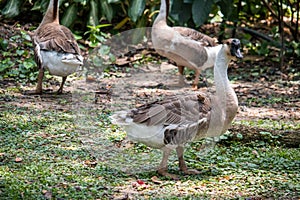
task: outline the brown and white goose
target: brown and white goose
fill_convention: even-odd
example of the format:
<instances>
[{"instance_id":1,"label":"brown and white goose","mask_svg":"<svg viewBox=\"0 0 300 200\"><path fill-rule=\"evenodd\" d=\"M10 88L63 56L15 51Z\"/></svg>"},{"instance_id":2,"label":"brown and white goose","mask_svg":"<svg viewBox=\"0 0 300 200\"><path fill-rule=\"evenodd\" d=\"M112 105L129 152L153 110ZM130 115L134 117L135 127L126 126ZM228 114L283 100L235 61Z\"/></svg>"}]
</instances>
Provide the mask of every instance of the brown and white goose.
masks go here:
<instances>
[{"instance_id":1,"label":"brown and white goose","mask_svg":"<svg viewBox=\"0 0 300 200\"><path fill-rule=\"evenodd\" d=\"M242 58L240 51L240 41L237 39L229 39L221 48L217 55L214 70L214 77L216 92L214 96L202 93L198 94L183 96L171 96L163 100L148 104L129 111L120 111L111 116L112 122L123 127L129 138L135 141L143 143L153 148L157 148L163 150L163 157L160 165L158 171L161 175L167 176L173 178L177 178L176 176L167 172L167 166L168 158L172 150L176 149L179 161L179 167L185 174L197 174L198 170L189 170L186 165L183 157L184 145L189 142L206 137L218 136L227 130L235 116L238 108L238 100L236 95L229 82L227 74L227 70L230 60L236 57Z\"/></svg>"},{"instance_id":2,"label":"brown and white goose","mask_svg":"<svg viewBox=\"0 0 300 200\"><path fill-rule=\"evenodd\" d=\"M167 25L167 19L169 8L169 0L161 0L161 4L159 14L155 20L152 29L152 42L154 47L159 54L169 59L174 61L177 65L179 70L179 83L182 84L184 83L183 72L185 66L195 71L195 78L193 82L193 89L197 89L199 78L201 71L213 66L217 53L221 49L222 45L217 45L216 39L212 38L193 29L185 27L171 27Z\"/></svg>"},{"instance_id":3,"label":"brown and white goose","mask_svg":"<svg viewBox=\"0 0 300 200\"><path fill-rule=\"evenodd\" d=\"M47 70L53 75L60 76L62 77L62 82L60 87L56 93L62 93L64 84L66 80L67 76L75 72L79 66L83 64L83 58L80 54L80 50L76 41L71 31L66 27L59 24L59 0L50 0L49 5L40 25L35 31L32 36L32 42L33 40L35 59L37 64L39 68L38 81L36 89L35 94L42 94L42 82L44 75L44 71Z\"/></svg>"}]
</instances>

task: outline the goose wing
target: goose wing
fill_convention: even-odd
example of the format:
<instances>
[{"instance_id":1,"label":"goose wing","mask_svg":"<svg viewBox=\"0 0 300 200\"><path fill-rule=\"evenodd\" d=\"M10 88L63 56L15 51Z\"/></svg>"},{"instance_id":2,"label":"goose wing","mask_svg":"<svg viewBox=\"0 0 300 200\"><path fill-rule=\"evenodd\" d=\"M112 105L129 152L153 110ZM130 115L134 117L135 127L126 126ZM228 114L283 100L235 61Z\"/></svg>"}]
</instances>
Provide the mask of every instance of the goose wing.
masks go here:
<instances>
[{"instance_id":1,"label":"goose wing","mask_svg":"<svg viewBox=\"0 0 300 200\"><path fill-rule=\"evenodd\" d=\"M202 46L205 46L212 47L217 45L217 43L216 39L210 37L195 30L190 28L184 27L173 27L173 30L177 32L182 36L189 39L196 41L201 43Z\"/></svg>"},{"instance_id":2,"label":"goose wing","mask_svg":"<svg viewBox=\"0 0 300 200\"><path fill-rule=\"evenodd\" d=\"M196 138L202 137L205 133L208 125L210 109L211 109L210 102L211 102L209 98L202 94L192 95L182 97L174 96L168 98L162 101L158 101L153 103L142 106L134 110L130 113L131 117L134 123L143 124L149 127L162 126L164 127L163 137L163 141L162 141L164 145L179 145L184 144L187 142L192 141Z\"/></svg>"},{"instance_id":3,"label":"goose wing","mask_svg":"<svg viewBox=\"0 0 300 200\"><path fill-rule=\"evenodd\" d=\"M78 45L71 31L67 28L61 25L60 25L53 23L49 23L51 24L46 24L37 29L34 34L32 38L34 46L35 59L39 66L41 66L41 60L40 51L43 50L50 51L54 51L62 53L70 53L78 55L80 55L80 50Z\"/></svg>"},{"instance_id":4,"label":"goose wing","mask_svg":"<svg viewBox=\"0 0 300 200\"><path fill-rule=\"evenodd\" d=\"M144 124L148 126L162 125L166 126L174 124L179 125L183 124L194 123L201 119L206 117L210 109L210 99L202 93L197 95L179 96L171 96L161 101L157 101L150 104L146 104L136 109L132 110L129 114L135 123L139 123Z\"/></svg>"},{"instance_id":5,"label":"goose wing","mask_svg":"<svg viewBox=\"0 0 300 200\"><path fill-rule=\"evenodd\" d=\"M61 25L59 25L52 23L54 24L47 24L37 29L33 39L34 39L35 43L39 44L41 50L55 51L59 52L66 53L80 54L80 50L76 41L71 31L67 28Z\"/></svg>"}]
</instances>

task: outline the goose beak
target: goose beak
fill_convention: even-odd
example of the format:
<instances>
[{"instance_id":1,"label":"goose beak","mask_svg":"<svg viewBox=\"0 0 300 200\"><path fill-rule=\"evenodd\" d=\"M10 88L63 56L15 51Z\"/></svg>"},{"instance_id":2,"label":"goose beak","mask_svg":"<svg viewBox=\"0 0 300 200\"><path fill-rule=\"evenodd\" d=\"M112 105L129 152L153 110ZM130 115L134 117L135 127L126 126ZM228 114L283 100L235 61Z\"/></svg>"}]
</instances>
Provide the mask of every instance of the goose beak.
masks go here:
<instances>
[{"instance_id":1,"label":"goose beak","mask_svg":"<svg viewBox=\"0 0 300 200\"><path fill-rule=\"evenodd\" d=\"M239 48L235 51L235 56L240 59L244 58L243 57L243 54L242 56L241 52Z\"/></svg>"},{"instance_id":2,"label":"goose beak","mask_svg":"<svg viewBox=\"0 0 300 200\"><path fill-rule=\"evenodd\" d=\"M243 58L243 55L242 55L240 50L241 46L240 41L237 39L232 39L231 41L231 45L230 52L232 56L236 56L235 57L240 59Z\"/></svg>"}]
</instances>

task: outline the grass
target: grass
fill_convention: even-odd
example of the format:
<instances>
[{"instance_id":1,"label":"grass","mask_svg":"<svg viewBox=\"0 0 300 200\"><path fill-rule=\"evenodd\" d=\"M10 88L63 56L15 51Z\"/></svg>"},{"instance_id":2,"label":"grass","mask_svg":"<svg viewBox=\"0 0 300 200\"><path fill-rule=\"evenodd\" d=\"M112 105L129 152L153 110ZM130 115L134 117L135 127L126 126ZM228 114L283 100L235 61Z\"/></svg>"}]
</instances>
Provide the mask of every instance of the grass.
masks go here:
<instances>
[{"instance_id":1,"label":"grass","mask_svg":"<svg viewBox=\"0 0 300 200\"><path fill-rule=\"evenodd\" d=\"M259 128L263 128L271 130L299 130L300 128L300 124L295 121L290 120L290 121L277 120L269 119L260 119L256 120L251 120L253 121L245 120L235 121L234 124L237 124L242 125L255 127Z\"/></svg>"},{"instance_id":2,"label":"grass","mask_svg":"<svg viewBox=\"0 0 300 200\"><path fill-rule=\"evenodd\" d=\"M214 198L229 199L249 199L260 198L293 199L299 198L300 188L300 177L299 173L300 163L300 148L287 148L266 143L253 142L247 143L233 142L226 145L217 144L209 151L205 153L199 151L202 142L197 142L187 147L185 156L189 166L200 170L202 174L195 176L184 176L177 171L177 161L174 154L170 161L170 171L181 175L180 181L169 180L159 176L155 169L161 158L160 152L139 144L133 144L126 141L124 132L117 127L110 124L108 117L110 112L100 111L93 116L91 122L93 126L86 135L78 126L76 112L71 111L17 106L10 104L2 104L0 116L0 199L108 199L129 197L135 199L191 199L195 198L208 199ZM152 181L157 176L158 181ZM268 120L265 126L269 126Z\"/></svg>"}]
</instances>

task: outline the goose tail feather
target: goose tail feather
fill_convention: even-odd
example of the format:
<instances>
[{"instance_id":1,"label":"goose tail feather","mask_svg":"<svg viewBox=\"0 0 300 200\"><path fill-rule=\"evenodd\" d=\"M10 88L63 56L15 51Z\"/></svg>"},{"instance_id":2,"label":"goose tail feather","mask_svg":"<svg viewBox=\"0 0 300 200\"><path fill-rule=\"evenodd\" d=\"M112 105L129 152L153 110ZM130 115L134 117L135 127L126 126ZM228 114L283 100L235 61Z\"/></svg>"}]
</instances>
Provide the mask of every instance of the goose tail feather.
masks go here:
<instances>
[{"instance_id":1,"label":"goose tail feather","mask_svg":"<svg viewBox=\"0 0 300 200\"><path fill-rule=\"evenodd\" d=\"M115 124L119 125L124 126L131 124L133 120L132 118L128 117L128 112L126 111L120 111L116 112L111 116L110 117L112 123Z\"/></svg>"},{"instance_id":2,"label":"goose tail feather","mask_svg":"<svg viewBox=\"0 0 300 200\"><path fill-rule=\"evenodd\" d=\"M67 64L74 65L82 65L83 63L83 57L81 55L77 55L69 53L70 54L65 54L62 58L62 62Z\"/></svg>"}]
</instances>

